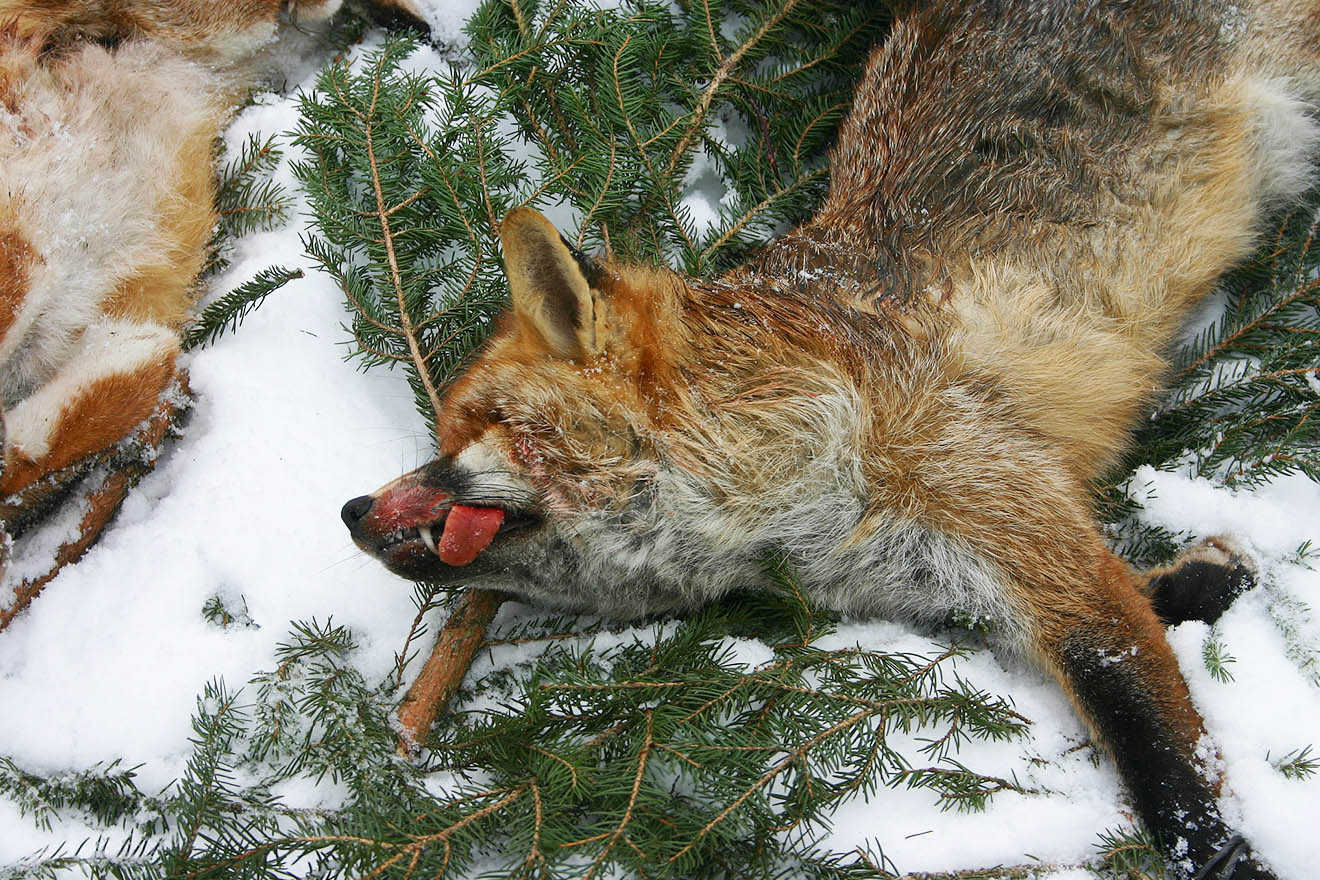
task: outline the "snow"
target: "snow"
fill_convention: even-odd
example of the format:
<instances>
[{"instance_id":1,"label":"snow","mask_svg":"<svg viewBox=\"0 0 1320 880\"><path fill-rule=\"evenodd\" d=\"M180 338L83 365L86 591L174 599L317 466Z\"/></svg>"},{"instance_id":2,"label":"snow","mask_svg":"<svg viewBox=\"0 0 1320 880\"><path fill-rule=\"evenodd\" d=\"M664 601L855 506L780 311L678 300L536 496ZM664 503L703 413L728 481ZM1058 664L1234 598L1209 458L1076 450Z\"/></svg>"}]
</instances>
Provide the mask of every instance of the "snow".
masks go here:
<instances>
[{"instance_id":1,"label":"snow","mask_svg":"<svg viewBox=\"0 0 1320 880\"><path fill-rule=\"evenodd\" d=\"M158 791L183 771L196 697L208 681L221 678L233 689L268 667L292 620L331 618L356 633L360 647L353 659L369 682L384 677L412 622L411 587L356 551L338 517L340 504L424 462L430 442L401 373L362 372L344 358L347 341L340 291L305 258L299 238L307 209L299 204L286 228L240 240L231 269L211 286L219 295L272 263L303 267L307 274L276 293L235 332L186 360L197 401L185 434L130 496L117 519L81 563L66 569L0 638L0 754L39 774L123 760L146 792ZM1307 879L1320 852L1314 826L1320 814L1320 779L1288 780L1269 762L1320 739L1320 686L1300 670L1280 620L1300 638L1320 641L1316 618L1301 607L1320 600L1320 575L1296 558L1299 544L1320 541L1320 487L1300 477L1281 479L1254 492L1236 492L1181 474L1142 469L1136 481L1148 520L1195 538L1225 533L1238 536L1260 555L1267 585L1240 599L1218 626L1233 661L1231 683L1214 681L1201 660L1207 627L1188 623L1170 631L1171 640L1226 771L1225 808L1283 880ZM982 773L1016 780L1033 794L1000 793L983 813L943 812L929 791L884 789L839 808L827 844L842 853L863 846L905 872L1041 863L1054 880L1087 878L1099 831L1130 826L1131 811L1112 764L1089 747L1087 733L1056 684L1034 669L984 649L958 661L958 672L983 690L1011 696L1017 710L1033 721L1027 738L1006 743L970 742L957 759ZM66 819L43 832L0 797L0 866L45 847L95 836L96 831ZM851 621L821 645L932 653L941 650L934 637L885 621ZM287 132L297 121L293 96L264 95L240 114L224 138L231 153L253 132ZM200 610L214 596L247 611L255 625L222 629L205 621ZM474 4L431 1L426 13L440 35L458 39L458 23ZM279 791L292 806L332 804L339 793L328 781L317 787L290 782ZM528 658L535 647L512 646L481 654L476 672ZM753 640L736 640L729 649L750 670L771 660L769 648ZM602 636L600 646L654 632L654 626ZM288 143L277 177L294 194ZM712 215L721 191L695 196ZM509 604L501 619L531 612Z\"/></svg>"},{"instance_id":2,"label":"snow","mask_svg":"<svg viewBox=\"0 0 1320 880\"><path fill-rule=\"evenodd\" d=\"M431 29L433 38L439 43L449 45L460 45L466 41L461 29L467 19L474 13L480 4L480 0L414 0L414 5Z\"/></svg>"}]
</instances>

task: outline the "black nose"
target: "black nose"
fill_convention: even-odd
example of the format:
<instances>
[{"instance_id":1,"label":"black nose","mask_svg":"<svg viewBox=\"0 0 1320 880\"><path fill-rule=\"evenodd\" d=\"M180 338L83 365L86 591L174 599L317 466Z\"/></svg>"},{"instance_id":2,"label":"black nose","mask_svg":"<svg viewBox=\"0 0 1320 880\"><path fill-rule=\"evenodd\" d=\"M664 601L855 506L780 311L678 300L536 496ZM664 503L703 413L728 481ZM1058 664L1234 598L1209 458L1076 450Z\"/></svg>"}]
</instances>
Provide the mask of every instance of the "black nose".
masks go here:
<instances>
[{"instance_id":1,"label":"black nose","mask_svg":"<svg viewBox=\"0 0 1320 880\"><path fill-rule=\"evenodd\" d=\"M341 508L341 519L350 530L355 528L358 523L369 511L375 501L371 496L363 495L349 501Z\"/></svg>"}]
</instances>

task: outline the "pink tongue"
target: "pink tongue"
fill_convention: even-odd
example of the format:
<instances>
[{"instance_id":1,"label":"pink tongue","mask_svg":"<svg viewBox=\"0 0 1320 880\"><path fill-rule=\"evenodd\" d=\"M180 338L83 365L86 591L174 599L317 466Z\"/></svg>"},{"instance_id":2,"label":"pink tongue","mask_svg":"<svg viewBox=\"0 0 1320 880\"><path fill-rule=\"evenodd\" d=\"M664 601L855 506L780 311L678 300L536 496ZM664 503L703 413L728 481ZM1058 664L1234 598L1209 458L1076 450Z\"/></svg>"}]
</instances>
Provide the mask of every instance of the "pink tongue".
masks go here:
<instances>
[{"instance_id":1,"label":"pink tongue","mask_svg":"<svg viewBox=\"0 0 1320 880\"><path fill-rule=\"evenodd\" d=\"M464 566L470 563L491 543L504 518L504 511L499 508L489 508L455 505L450 510L444 523L444 531L437 545L438 556L447 564L453 566Z\"/></svg>"}]
</instances>

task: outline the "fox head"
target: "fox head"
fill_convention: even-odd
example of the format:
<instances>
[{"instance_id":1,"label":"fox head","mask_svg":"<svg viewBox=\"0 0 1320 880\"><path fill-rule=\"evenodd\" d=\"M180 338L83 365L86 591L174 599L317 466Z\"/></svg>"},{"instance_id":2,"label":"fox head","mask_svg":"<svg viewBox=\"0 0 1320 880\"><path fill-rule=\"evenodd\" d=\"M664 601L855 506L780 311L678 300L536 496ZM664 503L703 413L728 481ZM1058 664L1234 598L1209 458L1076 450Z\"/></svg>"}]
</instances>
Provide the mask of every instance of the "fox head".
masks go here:
<instances>
[{"instance_id":1,"label":"fox head","mask_svg":"<svg viewBox=\"0 0 1320 880\"><path fill-rule=\"evenodd\" d=\"M829 372L815 363L798 382L766 383L764 372L745 368L753 361L785 362L790 356L765 350L759 339L761 318L720 299L730 286L713 281L695 298L692 283L668 271L593 261L576 252L541 214L520 208L506 217L500 230L512 303L483 349L445 395L437 418L438 454L429 464L345 505L341 514L357 545L406 579L467 584L488 578L539 603L624 617L694 605L759 578L764 551L804 524L792 509L802 504L803 466L821 470L821 480L847 483L849 470L818 448L838 431L814 422L833 397L811 386ZM861 492L845 487L828 495L849 509L834 521L856 523ZM711 299L731 323L725 326L709 317ZM830 507L816 494L808 502L817 510ZM760 375L753 389L737 376ZM810 526L829 540L831 528Z\"/></svg>"}]
</instances>

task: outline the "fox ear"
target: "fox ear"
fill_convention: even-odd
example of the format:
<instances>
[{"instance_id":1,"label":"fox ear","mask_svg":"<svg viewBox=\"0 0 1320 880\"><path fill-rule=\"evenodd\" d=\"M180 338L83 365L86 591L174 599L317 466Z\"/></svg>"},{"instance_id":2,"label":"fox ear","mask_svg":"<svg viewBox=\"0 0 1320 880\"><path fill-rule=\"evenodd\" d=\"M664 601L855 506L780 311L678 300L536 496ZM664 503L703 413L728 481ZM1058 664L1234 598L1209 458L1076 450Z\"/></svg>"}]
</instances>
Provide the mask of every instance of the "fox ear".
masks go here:
<instances>
[{"instance_id":1,"label":"fox ear","mask_svg":"<svg viewBox=\"0 0 1320 880\"><path fill-rule=\"evenodd\" d=\"M591 285L585 268L591 264L572 248L545 217L533 209L519 208L509 213L501 224L500 233L514 311L524 326L536 330L553 352L564 358L586 357L598 353Z\"/></svg>"}]
</instances>

